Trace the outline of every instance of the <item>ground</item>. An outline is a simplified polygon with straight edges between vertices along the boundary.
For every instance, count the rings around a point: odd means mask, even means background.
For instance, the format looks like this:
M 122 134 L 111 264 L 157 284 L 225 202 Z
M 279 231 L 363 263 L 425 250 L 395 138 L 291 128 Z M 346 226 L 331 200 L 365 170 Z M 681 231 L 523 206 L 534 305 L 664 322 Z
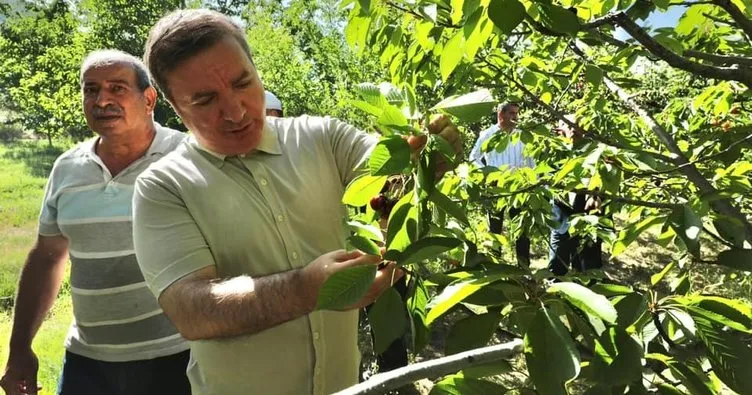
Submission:
M 63 151 L 63 147 L 49 147 L 43 142 L 24 142 L 0 145 L 0 204 L 0 269 L 0 364 L 5 364 L 8 350 L 7 346 L 11 327 L 11 305 L 19 272 L 26 255 L 36 236 L 36 220 L 42 197 L 46 178 L 56 157 Z M 66 282 L 55 306 L 41 328 L 34 342 L 34 348 L 40 360 L 40 382 L 43 387 L 43 394 L 54 393 L 63 355 L 63 342 L 71 317 L 70 299 Z M 670 249 L 656 248 L 654 242 L 655 234 L 645 234 L 622 255 L 615 258 L 608 258 L 606 272 L 612 279 L 645 287 L 649 284 L 651 274 L 656 273 L 666 264 L 678 258 Z M 722 267 L 699 264 L 691 268 L 692 277 L 702 279 L 702 291 L 752 300 L 752 285 L 749 277 L 736 276 Z M 411 357 L 415 361 L 437 358 L 443 355 L 443 341 L 450 326 L 466 314 L 462 310 L 448 314 L 438 322 L 433 329 L 430 345 L 417 356 Z M 361 345 L 366 370 L 373 371 L 375 366 L 370 337 L 365 329 L 361 332 Z M 428 393 L 432 384 L 429 380 L 423 380 L 411 388 L 401 390 L 403 394 Z M 535 248 L 533 266 L 545 267 L 545 253 L 543 245 Z M 511 380 L 521 384 L 526 377 L 521 373 L 510 376 Z M 706 254 L 713 255 L 718 247 L 709 242 Z M 493 341 L 498 342 L 507 340 L 502 335 Z M 520 368 L 522 363 L 519 359 L 514 366 Z

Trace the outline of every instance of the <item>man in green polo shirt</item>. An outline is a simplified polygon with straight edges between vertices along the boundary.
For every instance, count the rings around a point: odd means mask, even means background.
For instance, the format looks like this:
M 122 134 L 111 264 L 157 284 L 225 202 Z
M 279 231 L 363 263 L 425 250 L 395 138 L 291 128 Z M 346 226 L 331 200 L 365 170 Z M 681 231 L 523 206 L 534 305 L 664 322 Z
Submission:
M 357 338 L 358 308 L 370 303 L 391 284 L 393 267 L 379 271 L 366 298 L 346 311 L 314 311 L 319 288 L 332 273 L 357 265 L 377 264 L 381 258 L 343 250 L 346 234 L 341 222 L 345 211 L 340 202 L 346 186 L 357 174 L 357 169 L 377 140 L 338 120 L 326 117 L 265 118 L 264 88 L 255 70 L 243 32 L 224 15 L 204 10 L 178 10 L 162 18 L 150 33 L 144 56 L 154 80 L 193 135 L 192 140 L 139 176 L 134 195 L 134 242 L 141 270 L 164 310 L 184 336 L 191 341 L 191 361 L 188 372 L 194 394 L 326 394 L 356 384 L 359 361 Z M 456 128 L 443 118 L 430 126 L 452 143 L 460 142 Z

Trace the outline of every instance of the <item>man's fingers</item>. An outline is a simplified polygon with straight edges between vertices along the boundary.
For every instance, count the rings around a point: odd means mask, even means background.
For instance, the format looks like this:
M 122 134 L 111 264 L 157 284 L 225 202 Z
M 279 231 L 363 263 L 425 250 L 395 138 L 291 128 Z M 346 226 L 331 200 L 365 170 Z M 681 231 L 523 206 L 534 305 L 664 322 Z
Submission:
M 326 255 L 330 256 L 334 261 L 339 262 L 343 262 L 349 260 L 354 259 L 364 254 L 361 251 L 357 250 L 348 251 L 344 250 L 337 250 L 327 253 Z
M 347 260 L 346 262 L 348 266 L 367 265 L 373 265 L 377 264 L 383 260 L 380 256 L 374 255 L 369 255 L 361 253 L 361 255 L 352 259 Z
M 438 134 L 446 127 L 451 124 L 449 119 L 446 115 L 440 114 L 432 116 L 430 120 L 427 128 L 430 134 Z

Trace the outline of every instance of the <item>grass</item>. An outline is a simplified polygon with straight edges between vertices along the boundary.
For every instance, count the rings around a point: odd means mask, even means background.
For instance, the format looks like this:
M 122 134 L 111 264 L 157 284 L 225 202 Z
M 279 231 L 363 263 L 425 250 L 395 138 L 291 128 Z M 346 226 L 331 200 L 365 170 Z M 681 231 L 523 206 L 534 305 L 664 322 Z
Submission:
M 56 157 L 62 153 L 62 148 L 56 147 L 49 148 L 46 144 L 35 141 L 23 141 L 7 145 L 0 145 L 0 178 L 0 255 L 3 259 L 0 269 L 0 305 L 7 304 L 6 300 L 14 294 L 19 271 L 36 236 L 36 222 L 40 208 L 47 176 Z
M 72 310 L 70 297 L 60 297 L 51 311 L 34 340 L 33 348 L 39 360 L 38 382 L 43 388 L 40 394 L 52 394 L 56 393 L 57 382 L 59 377 L 63 359 L 64 351 L 63 343 L 69 326 L 71 322 Z M 0 313 L 0 360 L 3 366 L 7 360 L 8 344 L 11 328 L 11 313 L 7 310 Z
M 48 147 L 45 142 L 29 141 L 20 141 L 12 144 L 0 145 L 0 226 L 0 306 L 0 364 L 4 367 L 7 360 L 8 344 L 12 325 L 11 308 L 19 273 L 28 252 L 36 238 L 37 220 L 47 177 L 56 157 L 63 153 L 64 147 Z M 41 394 L 55 394 L 64 351 L 63 343 L 72 315 L 70 298 L 63 294 L 52 309 L 35 339 L 33 347 L 38 356 L 40 365 L 38 379 L 43 388 Z M 67 278 L 63 290 L 67 288 Z

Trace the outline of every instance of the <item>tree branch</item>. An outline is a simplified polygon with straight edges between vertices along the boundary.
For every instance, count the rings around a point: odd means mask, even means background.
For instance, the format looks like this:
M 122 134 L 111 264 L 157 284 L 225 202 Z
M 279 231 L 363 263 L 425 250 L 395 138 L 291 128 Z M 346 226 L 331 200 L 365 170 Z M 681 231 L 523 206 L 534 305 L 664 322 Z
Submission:
M 673 159 L 669 157 L 656 152 L 648 151 L 635 148 L 612 141 L 596 133 L 586 130 L 576 122 L 567 119 L 564 113 L 554 108 L 550 105 L 544 102 L 536 95 L 529 90 L 521 83 L 512 77 L 508 79 L 514 84 L 538 105 L 544 108 L 555 117 L 569 126 L 574 130 L 580 133 L 585 139 L 594 140 L 602 143 L 611 146 L 625 150 L 648 155 L 668 163 L 673 163 Z M 494 66 L 489 64 L 492 68 Z
M 713 0 L 712 3 L 720 7 L 726 11 L 746 35 L 750 39 L 752 39 L 752 20 L 746 17 L 743 11 L 738 8 L 731 0 Z
M 588 30 L 600 27 L 604 25 L 611 25 L 615 23 L 619 13 L 615 12 L 616 13 L 610 13 L 602 17 L 593 20 L 587 23 L 581 24 L 581 29 Z
M 696 186 L 702 195 L 709 196 L 716 196 L 718 191 L 707 178 L 702 175 L 694 164 L 690 163 L 671 135 L 643 108 L 624 90 L 619 86 L 604 73 L 603 81 L 609 90 L 613 93 L 629 108 L 633 110 L 658 138 L 672 155 L 673 162 L 687 178 L 691 182 Z M 708 202 L 715 211 L 739 221 L 743 224 L 746 231 L 744 237 L 745 241 L 752 239 L 752 225 L 744 213 L 727 199 L 719 199 Z M 587 61 L 589 60 L 575 43 L 572 48 L 580 57 Z
M 710 0 L 708 1 L 701 1 L 691 2 L 689 1 L 674 3 L 669 4 L 669 6 L 683 6 L 688 7 L 698 5 L 710 5 L 714 4 L 714 2 Z
M 699 59 L 706 60 L 715 63 L 719 65 L 731 65 L 736 64 L 746 66 L 752 66 L 752 58 L 745 57 L 741 56 L 729 55 L 714 54 L 693 50 L 685 50 L 684 53 L 685 55 Z
M 416 18 L 421 19 L 426 19 L 424 16 L 411 9 L 401 6 L 390 1 L 384 2 L 389 6 L 396 9 L 400 11 L 411 15 Z M 458 28 L 463 27 L 449 23 L 446 23 L 437 21 L 434 21 L 435 25 L 444 27 L 453 28 Z
M 641 27 L 632 20 L 623 12 L 619 12 L 614 15 L 613 20 L 615 24 L 623 29 L 632 37 L 652 53 L 672 66 L 704 77 L 722 80 L 731 80 L 740 82 L 752 88 L 752 69 L 745 68 L 713 66 L 691 61 L 675 53 L 661 44 L 651 36 Z
M 432 360 L 410 365 L 391 371 L 375 375 L 366 381 L 336 393 L 336 395 L 352 395 L 383 394 L 389 391 L 425 378 L 443 376 L 472 366 L 476 366 L 508 358 L 523 351 L 523 342 L 519 338 L 507 343 L 476 349 Z

